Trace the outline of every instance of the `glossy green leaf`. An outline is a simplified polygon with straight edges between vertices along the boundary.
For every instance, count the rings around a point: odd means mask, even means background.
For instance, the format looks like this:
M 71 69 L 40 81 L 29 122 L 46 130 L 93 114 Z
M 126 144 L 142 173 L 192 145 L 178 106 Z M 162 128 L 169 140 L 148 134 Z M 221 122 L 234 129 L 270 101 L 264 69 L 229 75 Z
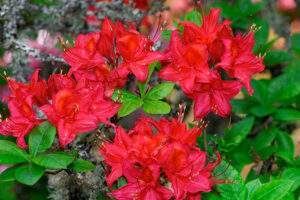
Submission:
M 265 105 L 267 104 L 268 86 L 268 81 L 266 80 L 251 80 L 251 85 L 254 91 L 252 95 L 253 96 L 249 96 L 249 95 L 243 87 L 243 92 L 247 98 L 261 105 Z
M 233 6 L 225 2 L 213 2 L 211 7 L 218 8 L 222 9 L 221 13 L 221 17 L 222 16 L 226 18 L 232 19 L 236 19 L 240 17 L 241 13 L 240 10 Z
M 193 11 L 192 9 L 189 13 L 185 14 L 187 15 L 185 16 L 183 21 L 190 21 L 198 25 L 198 26 L 202 26 L 200 25 L 202 24 L 200 20 L 201 19 L 201 15 L 197 10 L 196 12 L 194 8 Z M 197 12 L 199 13 L 196 13 Z
M 247 195 L 247 199 L 249 199 L 252 194 L 262 185 L 259 179 L 258 178 L 251 181 L 246 184 L 246 187 L 248 191 Z
M 173 89 L 175 85 L 175 84 L 170 82 L 166 82 L 161 84 L 160 84 L 151 89 L 146 95 L 145 99 L 148 100 L 160 100 L 166 97 L 170 94 Z
M 278 147 L 278 151 L 281 151 L 286 153 L 292 158 L 294 157 L 295 151 L 295 146 L 293 141 L 291 137 L 288 133 L 281 131 L 279 131 L 276 137 L 276 142 Z
M 274 114 L 274 118 L 278 120 L 285 121 L 297 120 L 300 119 L 300 112 L 298 110 L 294 109 L 286 108 L 288 109 L 278 109 Z
M 291 72 L 279 76 L 271 80 L 270 84 L 269 84 L 267 93 L 268 95 L 268 104 L 272 104 L 272 103 L 281 101 L 289 99 L 297 96 L 300 95 L 300 83 L 299 74 L 292 72 Z
M 294 181 L 291 191 L 293 192 L 299 188 L 300 184 L 300 168 L 285 168 L 281 176 L 281 179 L 285 179 L 292 180 Z
M 279 129 L 275 127 L 271 127 L 270 129 L 264 130 L 258 134 L 255 138 L 253 143 L 255 150 L 260 150 L 265 148 L 270 144 L 271 144 L 276 137 L 279 130 Z
M 143 101 L 140 99 L 133 99 L 125 101 L 124 100 L 123 104 L 118 111 L 119 116 L 122 117 L 129 115 L 131 113 L 136 110 L 143 105 Z
M 223 198 L 211 192 L 207 193 L 203 192 L 201 194 L 201 199 L 204 200 L 223 200 Z
M 11 181 L 15 180 L 15 173 L 17 169 L 21 167 L 22 166 L 13 166 L 15 167 L 10 167 L 8 168 L 0 174 L 0 181 Z
M 270 105 L 262 105 L 260 106 L 255 106 L 250 109 L 250 112 L 257 117 L 264 117 L 273 113 L 276 112 L 277 108 L 277 107 Z
M 254 102 L 242 99 L 231 99 L 230 101 L 232 109 L 232 112 L 242 114 L 246 114 L 250 113 L 250 109 L 256 104 Z
M 63 152 L 54 152 L 56 153 L 43 155 L 33 158 L 33 160 L 32 161 L 37 165 L 41 166 L 48 169 L 67 169 L 67 166 L 71 163 L 72 163 L 75 158 L 73 155 Z
M 36 126 L 30 134 L 29 139 L 29 150 L 33 158 L 34 157 L 35 157 L 38 152 L 43 152 L 49 148 L 50 148 L 55 138 L 56 131 L 56 127 L 55 127 L 48 121 L 46 121 L 44 122 L 38 126 Z
M 26 165 L 17 169 L 15 173 L 16 179 L 18 181 L 21 183 L 28 185 L 34 185 L 42 176 L 45 172 L 45 169 L 34 165 Z
M 258 149 L 257 152 L 261 158 L 262 160 L 266 160 L 268 158 L 277 151 L 277 147 L 275 146 L 271 146 L 273 145 L 269 146 L 268 146 L 262 149 Z
M 244 182 L 239 173 L 236 169 L 231 166 L 226 170 L 227 166 L 228 168 L 228 164 L 227 162 L 223 160 L 214 170 L 214 174 L 217 175 L 222 174 L 217 178 L 220 179 L 227 179 L 234 180 L 238 183 L 217 184 L 216 183 L 217 190 L 222 197 L 226 199 L 237 200 L 245 200 L 247 196 L 247 189 Z
M 95 168 L 94 164 L 88 161 L 82 159 L 78 159 L 76 160 L 71 164 L 70 169 L 72 169 L 78 172 L 86 172 L 94 170 Z
M 171 109 L 169 105 L 169 104 L 166 103 L 161 101 L 155 101 L 145 100 L 143 106 L 143 110 L 148 113 L 151 114 L 165 114 L 169 113 Z
M 5 140 L 0 140 L 0 164 L 14 164 L 26 162 L 30 162 L 28 155 L 25 150 L 20 148 L 15 144 L 12 142 Z
M 120 103 L 132 100 L 137 100 L 141 99 L 132 93 L 128 91 L 120 89 L 115 89 L 111 99 L 114 101 L 118 101 L 116 102 Z
M 293 165 L 293 159 L 288 153 L 281 151 L 280 151 L 275 153 L 277 160 L 277 162 L 278 166 L 283 167 L 286 165 L 287 162 L 288 165 Z M 282 163 L 283 160 L 285 163 Z
M 283 63 L 292 61 L 295 58 L 292 55 L 287 52 L 283 51 L 274 50 L 267 53 L 266 56 L 264 60 L 264 64 L 268 66 L 270 65 L 281 64 Z
M 289 191 L 293 184 L 293 181 L 287 180 L 273 180 L 272 182 L 266 183 L 261 186 L 250 196 L 250 200 L 274 200 L 281 200 Z
M 292 48 L 291 48 L 293 52 L 299 56 L 300 56 L 300 33 L 295 33 L 297 34 L 293 34 L 291 38 L 291 40 Z
M 227 146 L 228 147 L 233 148 L 231 147 L 236 146 L 242 142 L 250 132 L 252 128 L 254 122 L 254 118 L 253 116 L 249 116 L 244 119 L 233 125 L 233 126 L 230 130 L 226 130 L 225 133 L 225 142 Z

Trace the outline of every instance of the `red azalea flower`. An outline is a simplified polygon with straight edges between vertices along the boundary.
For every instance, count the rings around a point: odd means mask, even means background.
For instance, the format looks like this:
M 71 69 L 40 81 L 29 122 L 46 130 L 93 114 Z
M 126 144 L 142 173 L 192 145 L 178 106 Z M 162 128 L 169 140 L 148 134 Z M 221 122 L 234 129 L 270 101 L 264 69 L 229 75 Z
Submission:
M 61 55 L 64 59 L 72 68 L 70 69 L 68 74 L 71 75 L 73 71 L 75 71 L 79 69 L 83 69 L 87 70 L 96 66 L 99 66 L 105 63 L 105 60 L 103 60 L 102 56 L 97 49 L 97 47 L 100 37 L 100 33 L 99 31 L 95 31 L 86 35 L 81 34 L 77 36 L 75 43 L 75 46 L 68 49 L 67 50 L 65 46 L 65 52 Z
M 218 115 L 222 117 L 227 117 L 231 112 L 231 106 L 229 100 L 235 96 L 241 90 L 242 84 L 238 81 L 225 81 L 221 80 L 220 75 L 216 72 L 211 72 L 210 82 L 206 83 L 196 83 L 195 85 L 193 94 L 189 97 L 195 99 L 194 113 L 195 119 L 199 120 L 203 118 L 212 111 Z
M 206 76 L 209 72 L 208 63 L 208 53 L 206 48 L 203 44 L 192 43 L 188 45 L 184 45 L 180 36 L 179 35 L 179 31 L 174 31 L 171 35 L 171 39 L 169 47 L 173 61 L 168 65 L 160 71 L 159 76 L 164 79 L 175 82 L 179 81 L 182 88 L 185 93 L 191 93 L 193 89 L 196 79 L 201 79 L 201 81 L 204 81 Z
M 31 79 L 31 83 L 30 84 L 26 84 L 17 82 L 10 79 L 7 79 L 8 85 L 9 86 L 12 93 L 12 94 L 7 96 L 7 98 L 12 99 L 16 98 L 17 99 L 21 100 L 29 96 L 33 97 L 32 98 L 33 104 L 39 106 L 43 105 L 48 102 L 48 93 L 46 81 L 41 79 L 38 74 L 39 73 L 39 69 L 37 69 L 34 73 Z
M 120 200 L 134 199 L 145 200 L 162 200 L 169 199 L 173 196 L 172 191 L 158 184 L 158 180 L 160 176 L 160 167 L 157 165 L 152 165 L 145 167 L 137 167 L 134 165 L 126 163 L 124 167 L 124 175 L 129 183 L 119 189 L 114 191 L 108 195 L 116 198 Z
M 238 34 L 235 38 L 229 39 L 224 39 L 224 43 L 226 48 L 226 52 L 222 58 L 220 63 L 215 66 L 222 68 L 226 70 L 230 77 L 240 79 L 243 83 L 249 94 L 252 95 L 253 91 L 250 84 L 250 80 L 251 80 L 250 76 L 256 73 L 263 71 L 266 68 L 263 64 L 263 57 L 258 57 L 251 52 L 253 48 L 255 43 L 254 36 L 254 32 L 250 32 L 249 34 L 245 36 Z
M 75 139 L 77 133 L 82 133 L 90 131 L 98 127 L 98 122 L 113 125 L 106 119 L 113 116 L 121 105 L 110 102 L 104 100 L 102 85 L 99 83 L 94 87 L 89 86 L 88 82 L 84 79 L 78 82 L 75 88 L 71 88 L 73 84 L 69 77 L 60 75 L 53 79 L 54 84 L 50 84 L 56 89 L 49 89 L 53 91 L 58 90 L 57 83 L 63 83 L 67 88 L 60 88 L 60 90 L 52 95 L 52 104 L 48 104 L 38 108 L 43 111 L 53 125 L 57 127 L 61 146 L 65 146 Z
M 156 60 L 161 60 L 165 59 L 164 54 L 160 52 L 156 52 L 151 50 L 153 43 L 154 42 L 146 37 L 147 36 L 142 35 L 136 31 L 135 27 L 131 23 L 131 29 L 127 31 L 121 23 L 117 23 L 117 37 L 116 46 L 118 54 L 122 57 L 124 61 L 120 64 L 118 69 L 121 77 L 126 77 L 128 73 L 133 73 L 137 78 L 141 82 L 145 82 L 147 78 L 148 72 L 148 65 Z
M 22 100 L 16 99 L 10 99 L 8 102 L 8 107 L 10 111 L 11 115 L 11 116 L 6 118 L 5 120 L 1 122 L 0 127 L 0 133 L 3 135 L 7 136 L 12 135 L 17 138 L 16 143 L 17 141 L 17 145 L 21 148 L 27 148 L 28 146 L 25 142 L 24 137 L 30 133 L 36 125 L 38 125 L 44 120 L 37 120 L 36 117 L 35 112 L 33 108 L 32 96 L 28 96 Z
M 110 167 L 107 169 L 111 169 L 110 173 L 106 178 L 107 185 L 111 188 L 115 180 L 122 176 L 123 172 L 123 164 L 128 157 L 128 152 L 131 147 L 131 143 L 132 143 L 131 139 L 127 134 L 125 130 L 121 127 L 117 127 L 115 135 L 114 143 L 111 143 L 107 141 L 103 140 L 103 144 L 99 149 L 100 153 L 101 153 L 105 160 L 103 161 Z

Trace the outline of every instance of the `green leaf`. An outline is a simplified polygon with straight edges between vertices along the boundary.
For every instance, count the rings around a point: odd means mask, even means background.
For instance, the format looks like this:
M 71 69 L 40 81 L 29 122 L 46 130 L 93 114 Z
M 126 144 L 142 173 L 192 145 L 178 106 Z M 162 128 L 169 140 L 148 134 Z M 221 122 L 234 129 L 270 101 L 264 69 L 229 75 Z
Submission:
M 232 112 L 242 114 L 247 114 L 249 113 L 251 108 L 255 105 L 253 102 L 247 100 L 241 99 L 231 99 L 230 101 L 232 109 Z
M 227 146 L 228 147 L 233 148 L 231 147 L 236 146 L 242 142 L 250 132 L 252 128 L 254 122 L 254 118 L 253 116 L 249 116 L 235 124 L 230 130 L 226 130 L 225 133 L 225 143 Z
M 286 108 L 288 109 L 279 109 L 274 113 L 274 117 L 276 120 L 287 121 L 296 120 L 300 119 L 300 112 L 294 109 Z
M 226 199 L 235 200 L 245 200 L 247 195 L 247 190 L 244 182 L 239 173 L 236 169 L 231 166 L 226 170 L 227 166 L 228 168 L 228 164 L 227 162 L 223 160 L 214 170 L 214 174 L 216 175 L 221 174 L 218 178 L 219 179 L 226 179 L 235 180 L 238 182 L 237 183 L 217 184 L 216 185 L 218 191 L 220 195 Z
M 211 7 L 218 8 L 222 9 L 221 14 L 221 16 L 226 17 L 224 18 L 236 19 L 240 17 L 241 13 L 238 9 L 227 3 L 223 2 L 213 2 Z
M 241 11 L 244 16 L 247 16 L 249 13 L 251 9 L 252 5 L 251 0 L 238 0 L 237 5 L 238 9 Z
M 287 52 L 283 51 L 273 50 L 275 51 L 271 51 L 267 53 L 265 58 L 264 60 L 264 64 L 268 66 L 271 65 L 279 64 L 292 61 L 295 58 L 292 55 Z
M 293 52 L 299 56 L 300 56 L 300 35 L 298 32 L 297 34 L 293 34 L 291 38 L 291 40 L 292 48 L 291 48 Z
M 115 89 L 111 99 L 114 101 L 117 101 L 118 99 L 118 103 L 134 100 L 138 100 L 141 99 L 132 93 L 128 91 L 120 89 Z
M 293 184 L 293 181 L 287 180 L 274 180 L 274 181 L 264 184 L 261 186 L 251 195 L 250 200 L 281 200 L 289 191 Z
M 15 180 L 15 173 L 18 168 L 20 168 L 20 166 L 13 166 L 15 167 L 10 167 L 8 168 L 0 174 L 0 181 L 11 181 Z
M 265 6 L 267 2 L 264 0 L 261 2 L 256 3 L 252 3 L 251 0 L 238 0 L 237 5 L 237 6 L 240 10 L 244 16 L 249 16 L 254 14 L 258 12 Z
M 257 103 L 261 105 L 266 105 L 267 103 L 267 98 L 268 92 L 267 94 L 268 88 L 268 82 L 265 80 L 251 80 L 251 85 L 254 91 L 253 94 L 253 96 L 249 96 L 246 90 L 243 87 L 243 92 L 248 99 L 252 100 Z
M 288 194 L 287 194 L 281 199 L 286 200 L 295 200 L 294 196 L 292 192 L 288 192 Z
M 25 150 L 21 149 L 15 144 L 9 141 L 4 140 L 0 140 L 0 164 L 14 164 L 26 162 L 30 162 L 28 155 Z
M 293 159 L 288 153 L 281 151 L 277 152 L 275 154 L 277 158 L 277 162 L 278 166 L 282 167 L 286 165 L 285 162 L 286 163 L 289 165 L 293 165 Z M 282 163 L 283 160 L 285 163 Z
M 292 158 L 294 157 L 295 151 L 295 146 L 293 141 L 289 134 L 285 132 L 281 131 L 279 131 L 276 137 L 276 141 L 278 148 L 279 153 L 281 151 L 286 153 Z
M 34 157 L 35 157 L 38 152 L 43 152 L 49 148 L 50 148 L 55 138 L 56 131 L 56 127 L 55 127 L 48 121 L 46 121 L 44 122 L 38 126 L 36 126 L 30 134 L 29 139 L 29 150 L 33 158 Z
M 118 113 L 120 117 L 124 117 L 124 116 L 128 115 L 143 105 L 143 101 L 140 99 L 136 99 L 138 100 L 131 99 L 133 100 L 128 100 L 123 102 L 123 104 L 118 111 Z
M 281 179 L 286 179 L 293 180 L 294 182 L 294 183 L 291 190 L 293 192 L 299 188 L 300 184 L 300 168 L 287 168 L 286 170 L 285 168 L 281 176 Z
M 165 114 L 169 113 L 171 109 L 169 105 L 165 102 L 159 101 L 153 101 L 145 100 L 143 106 L 143 110 L 148 113 L 151 114 Z
M 45 172 L 45 169 L 34 165 L 25 165 L 27 166 L 23 166 L 17 169 L 15 173 L 16 179 L 18 181 L 21 183 L 28 185 L 34 185 L 42 176 Z
M 268 158 L 274 153 L 277 151 L 277 147 L 275 146 L 268 146 L 262 149 L 257 150 L 257 152 L 261 158 L 262 160 L 266 160 Z
M 245 199 L 249 199 L 252 194 L 262 185 L 259 179 L 258 178 L 256 179 L 251 181 L 246 184 L 246 187 L 248 191 L 247 198 Z
M 267 93 L 268 95 L 268 104 L 272 104 L 272 103 L 289 99 L 297 96 L 300 95 L 300 81 L 299 77 L 300 73 L 298 73 L 291 72 L 279 76 L 271 80 L 270 84 L 269 84 Z
M 201 192 L 201 199 L 206 200 L 222 200 L 224 199 L 219 196 L 211 192 L 209 193 Z
M 252 114 L 258 117 L 264 117 L 273 113 L 276 112 L 277 108 L 277 107 L 270 105 L 264 105 L 260 106 L 256 106 L 251 108 L 250 111 Z
M 185 16 L 183 21 L 190 21 L 196 24 L 197 24 L 200 28 L 202 24 L 200 20 L 201 20 L 201 15 L 197 10 L 196 12 L 194 8 L 193 10 L 186 14 L 186 16 Z
M 44 167 L 48 169 L 67 169 L 67 166 L 71 163 L 72 163 L 75 158 L 73 155 L 63 152 L 54 152 L 56 153 L 43 155 L 33 158 L 33 160 L 32 161 L 37 165 Z
M 72 169 L 78 172 L 86 172 L 94 170 L 95 168 L 94 164 L 88 161 L 82 159 L 78 159 L 76 160 L 71 164 L 70 169 Z
M 263 130 L 259 135 L 255 137 L 253 144 L 256 151 L 266 148 L 276 137 L 279 130 L 279 129 L 275 127 L 272 127 L 266 130 Z
M 171 30 L 163 30 L 162 35 L 161 33 L 162 38 L 163 38 L 168 41 L 170 41 L 170 37 L 173 31 Z
M 175 85 L 175 84 L 170 82 L 166 82 L 161 84 L 160 84 L 151 89 L 147 94 L 145 98 L 147 100 L 160 100 L 166 97 L 170 94 L 173 89 Z
M 148 65 L 148 73 L 146 81 L 144 83 L 138 82 L 138 85 L 141 96 L 141 98 L 144 98 L 146 89 L 147 88 L 147 84 L 149 83 L 151 76 L 154 70 L 158 63 L 157 59 L 156 61 L 155 61 Z

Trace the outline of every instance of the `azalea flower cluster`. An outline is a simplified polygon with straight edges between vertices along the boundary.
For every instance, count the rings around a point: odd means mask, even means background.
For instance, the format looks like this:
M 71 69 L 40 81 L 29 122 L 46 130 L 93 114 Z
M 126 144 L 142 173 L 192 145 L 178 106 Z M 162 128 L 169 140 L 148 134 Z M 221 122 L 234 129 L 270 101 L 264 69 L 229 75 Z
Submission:
M 172 32 L 169 47 L 166 51 L 166 54 L 169 59 L 169 63 L 166 67 L 162 69 L 159 75 L 163 79 L 175 82 L 179 82 L 184 93 L 189 97 L 195 100 L 194 113 L 195 119 L 199 120 L 203 118 L 212 111 L 222 117 L 227 117 L 231 112 L 231 108 L 229 100 L 239 93 L 243 85 L 251 96 L 253 92 L 250 83 L 250 76 L 264 70 L 263 58 L 255 55 L 251 52 L 254 46 L 254 30 L 250 29 L 249 33 L 239 34 L 235 37 L 230 27 L 231 21 L 225 20 L 222 24 L 218 24 L 220 9 L 212 8 L 209 14 L 205 15 L 201 5 L 200 4 L 201 16 L 198 16 L 201 22 L 201 26 L 189 21 L 180 23 L 179 26 L 183 26 L 182 33 L 179 29 Z M 222 80 L 221 75 L 221 70 L 225 70 L 230 77 L 235 80 Z
M 17 145 L 21 148 L 27 148 L 24 137 L 30 133 L 35 126 L 47 119 L 37 119 L 36 111 L 40 110 L 44 112 L 50 122 L 57 127 L 60 143 L 62 147 L 70 143 L 76 137 L 77 133 L 82 133 L 90 131 L 98 127 L 98 122 L 112 124 L 106 119 L 112 117 L 117 111 L 121 105 L 105 100 L 103 86 L 99 83 L 93 87 L 87 79 L 81 79 L 76 82 L 74 79 L 66 75 L 59 74 L 51 75 L 48 81 L 41 79 L 38 74 L 39 70 L 35 70 L 30 84 L 24 84 L 8 79 L 7 81 L 12 93 L 6 97 L 8 100 L 8 105 L 11 115 L 0 123 L 0 133 L 7 136 L 12 135 L 17 138 Z
M 107 195 L 109 195 L 121 200 L 130 199 L 151 199 L 164 200 L 169 199 L 174 196 L 177 199 L 200 199 L 202 192 L 210 192 L 213 184 L 226 182 L 227 180 L 215 179 L 211 175 L 211 171 L 221 162 L 219 154 L 216 162 L 206 164 L 206 152 L 201 151 L 196 145 L 196 138 L 200 136 L 203 128 L 195 127 L 188 130 L 186 124 L 181 122 L 183 118 L 180 114 L 179 120 L 172 118 L 171 122 L 164 118 L 158 121 L 155 121 L 147 117 L 142 117 L 141 120 L 135 123 L 135 127 L 127 133 L 122 127 L 118 127 L 115 136 L 114 141 L 102 138 L 103 143 L 100 147 L 100 151 L 104 158 L 104 162 L 108 165 L 107 183 L 109 187 L 119 178 L 123 175 L 129 183 Z
M 57 127 L 61 146 L 65 146 L 74 140 L 77 134 L 87 132 L 97 128 L 99 122 L 115 126 L 107 119 L 113 117 L 121 105 L 110 101 L 112 94 L 116 88 L 122 88 L 126 82 L 128 73 L 133 73 L 139 81 L 145 82 L 148 74 L 148 65 L 154 61 L 164 59 L 164 54 L 159 52 L 155 52 L 151 50 L 154 41 L 138 33 L 133 24 L 129 23 L 130 27 L 128 31 L 120 21 L 115 25 L 106 17 L 102 24 L 102 31 L 96 31 L 85 35 L 81 34 L 76 38 L 75 45 L 67 49 L 63 41 L 64 53 L 61 55 L 71 67 L 67 75 L 57 74 L 50 76 L 48 83 L 40 78 L 37 69 L 32 78 L 30 84 L 24 84 L 8 79 L 7 81 L 12 93 L 8 98 L 8 106 L 12 116 L 6 118 L 0 125 L 0 132 L 4 135 L 12 135 L 17 138 L 17 145 L 22 148 L 27 148 L 24 137 L 30 133 L 34 127 L 47 119 L 37 119 L 35 112 L 41 110 L 52 124 Z

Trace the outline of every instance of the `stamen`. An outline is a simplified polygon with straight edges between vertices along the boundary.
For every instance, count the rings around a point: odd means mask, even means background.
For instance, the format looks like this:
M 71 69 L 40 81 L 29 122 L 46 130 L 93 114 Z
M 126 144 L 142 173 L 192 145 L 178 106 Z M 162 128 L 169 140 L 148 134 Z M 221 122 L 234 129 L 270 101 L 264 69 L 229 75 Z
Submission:
M 248 32 L 251 25 L 252 17 L 252 16 L 251 14 L 248 26 L 243 36 L 243 37 L 247 35 Z

